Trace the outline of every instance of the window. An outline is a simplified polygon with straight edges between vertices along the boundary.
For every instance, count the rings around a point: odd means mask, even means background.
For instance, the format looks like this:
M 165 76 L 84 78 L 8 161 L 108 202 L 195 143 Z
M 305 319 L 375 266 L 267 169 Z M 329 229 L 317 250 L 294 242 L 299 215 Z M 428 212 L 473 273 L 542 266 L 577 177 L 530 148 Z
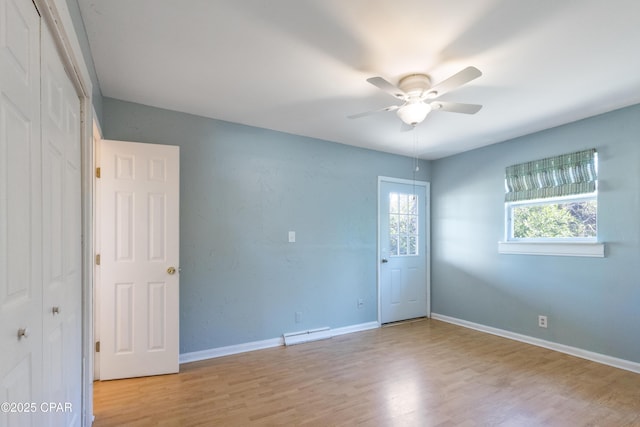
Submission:
M 522 240 L 595 241 L 597 237 L 597 204 L 596 193 L 588 197 L 567 197 L 544 201 L 507 203 L 507 224 L 508 228 L 507 235 L 507 240 Z
M 568 254 L 557 244 L 597 243 L 597 154 L 595 149 L 587 150 L 510 166 L 506 168 L 505 177 L 505 236 L 506 242 L 501 243 L 500 252 L 507 253 L 527 253 L 563 255 L 575 255 L 576 246 L 571 247 Z M 523 252 L 523 245 L 515 249 L 509 243 L 528 243 L 527 252 Z M 597 254 L 584 256 L 603 256 L 603 245 L 596 248 Z M 554 245 L 553 249 L 548 252 L 549 247 L 534 244 L 543 243 Z
M 418 209 L 417 196 L 413 194 L 397 193 L 393 192 L 389 194 L 389 237 L 390 241 L 389 248 L 391 256 L 397 256 L 418 255 Z

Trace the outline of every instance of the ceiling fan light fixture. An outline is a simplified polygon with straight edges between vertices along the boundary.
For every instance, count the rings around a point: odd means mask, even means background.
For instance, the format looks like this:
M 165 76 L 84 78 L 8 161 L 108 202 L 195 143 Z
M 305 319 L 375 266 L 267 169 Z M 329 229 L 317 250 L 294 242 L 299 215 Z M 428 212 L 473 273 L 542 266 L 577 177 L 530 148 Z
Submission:
M 405 123 L 411 126 L 415 126 L 423 121 L 431 110 L 431 106 L 430 105 L 420 101 L 416 102 L 410 102 L 404 105 L 397 110 L 397 114 L 400 119 Z

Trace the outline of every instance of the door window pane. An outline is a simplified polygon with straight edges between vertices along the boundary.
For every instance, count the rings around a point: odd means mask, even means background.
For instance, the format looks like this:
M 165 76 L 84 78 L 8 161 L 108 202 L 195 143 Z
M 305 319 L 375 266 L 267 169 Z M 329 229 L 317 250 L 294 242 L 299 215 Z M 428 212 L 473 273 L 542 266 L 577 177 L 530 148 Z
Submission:
M 407 214 L 408 212 L 408 196 L 410 195 L 404 194 L 399 194 L 399 205 L 400 203 L 399 209 L 399 213 L 402 214 Z
M 408 239 L 406 235 L 403 235 L 399 236 L 399 250 L 398 255 L 407 255 L 408 243 Z
M 395 193 L 391 192 L 389 196 L 389 244 L 390 256 L 412 256 L 419 255 L 418 230 L 418 200 L 415 194 Z
M 398 252 L 398 237 L 397 235 L 395 235 L 390 236 L 390 253 L 393 254 L 397 254 Z
M 398 235 L 399 233 L 399 216 L 395 214 L 390 214 L 389 222 L 390 234 L 391 235 Z
M 417 235 L 418 233 L 418 220 L 417 215 L 408 219 L 408 225 L 407 223 L 408 228 L 407 231 L 409 235 Z
M 417 196 L 413 195 L 409 195 L 408 208 L 408 213 L 417 216 L 418 212 L 417 207 Z

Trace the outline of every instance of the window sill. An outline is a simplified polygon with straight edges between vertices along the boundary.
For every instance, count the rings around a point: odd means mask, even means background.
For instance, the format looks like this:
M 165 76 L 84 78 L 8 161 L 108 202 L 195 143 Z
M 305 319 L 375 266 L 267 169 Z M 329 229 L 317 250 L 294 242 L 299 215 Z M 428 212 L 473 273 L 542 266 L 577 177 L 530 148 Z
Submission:
M 498 252 L 501 254 L 548 255 L 546 256 L 563 256 L 586 257 L 604 257 L 604 243 L 586 242 L 573 242 L 569 243 L 561 242 L 498 242 Z

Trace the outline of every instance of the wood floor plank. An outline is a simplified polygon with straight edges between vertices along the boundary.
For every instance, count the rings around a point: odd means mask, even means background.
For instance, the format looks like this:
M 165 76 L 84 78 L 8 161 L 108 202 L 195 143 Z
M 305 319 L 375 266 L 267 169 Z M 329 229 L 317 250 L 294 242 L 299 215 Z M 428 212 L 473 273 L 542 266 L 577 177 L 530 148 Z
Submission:
M 244 426 L 248 425 L 365 426 L 640 426 L 640 375 L 526 344 L 490 335 L 434 320 L 427 319 L 289 347 L 273 348 L 182 365 L 180 374 L 94 383 L 95 427 L 122 426 Z

